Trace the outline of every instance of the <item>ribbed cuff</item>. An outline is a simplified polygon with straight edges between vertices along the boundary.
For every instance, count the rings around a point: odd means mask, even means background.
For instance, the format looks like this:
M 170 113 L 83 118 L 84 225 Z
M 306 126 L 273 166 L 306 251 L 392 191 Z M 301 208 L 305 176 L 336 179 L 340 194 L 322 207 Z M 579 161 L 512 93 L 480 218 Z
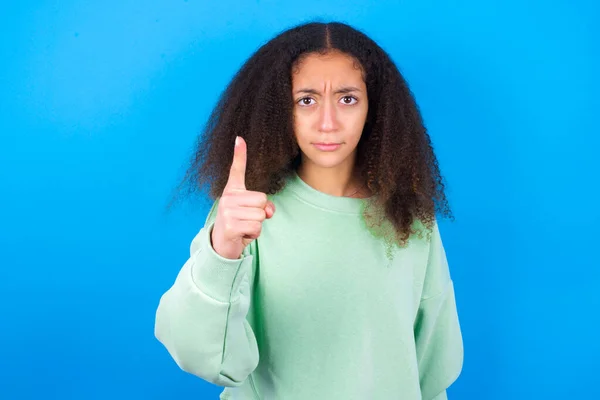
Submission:
M 194 262 L 192 266 L 192 278 L 197 287 L 204 293 L 217 301 L 228 302 L 235 300 L 238 296 L 241 283 L 247 274 L 252 261 L 252 255 L 245 256 L 241 255 L 239 259 L 228 259 L 221 256 L 214 250 L 211 244 L 210 236 L 214 223 L 202 228 L 200 235 L 200 245 L 198 251 L 194 256 Z

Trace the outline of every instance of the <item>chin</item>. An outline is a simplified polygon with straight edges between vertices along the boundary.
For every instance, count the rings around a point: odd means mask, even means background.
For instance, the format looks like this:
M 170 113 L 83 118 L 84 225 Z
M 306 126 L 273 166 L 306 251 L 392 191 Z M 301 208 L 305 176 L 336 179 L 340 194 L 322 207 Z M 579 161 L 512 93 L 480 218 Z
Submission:
M 327 155 L 320 154 L 313 157 L 306 157 L 310 162 L 312 164 L 321 168 L 334 168 L 344 163 L 345 157 L 340 157 L 340 155 L 331 153 L 333 154 Z

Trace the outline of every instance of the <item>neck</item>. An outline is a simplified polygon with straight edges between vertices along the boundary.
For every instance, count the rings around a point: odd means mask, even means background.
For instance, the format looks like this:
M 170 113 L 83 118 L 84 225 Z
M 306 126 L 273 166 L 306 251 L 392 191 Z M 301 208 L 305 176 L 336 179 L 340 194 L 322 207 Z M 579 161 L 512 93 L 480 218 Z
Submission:
M 297 174 L 308 185 L 321 192 L 334 196 L 342 197 L 344 196 L 359 197 L 364 190 L 359 187 L 362 185 L 359 179 L 356 178 L 353 164 L 346 164 L 331 168 L 321 167 L 316 165 L 303 162 L 298 168 Z M 357 189 L 360 192 L 356 193 Z

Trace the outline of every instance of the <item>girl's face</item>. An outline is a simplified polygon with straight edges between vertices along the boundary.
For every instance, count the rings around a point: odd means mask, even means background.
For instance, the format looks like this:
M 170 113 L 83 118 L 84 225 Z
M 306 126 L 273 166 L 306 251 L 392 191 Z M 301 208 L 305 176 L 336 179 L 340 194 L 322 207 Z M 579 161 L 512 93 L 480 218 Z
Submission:
M 325 55 L 311 54 L 304 57 L 292 72 L 292 90 L 294 102 L 294 124 L 295 136 L 302 153 L 302 163 L 322 168 L 337 168 L 342 167 L 351 171 L 355 161 L 357 145 L 361 137 L 368 110 L 367 88 L 362 75 L 362 71 L 354 59 L 340 52 L 331 52 Z

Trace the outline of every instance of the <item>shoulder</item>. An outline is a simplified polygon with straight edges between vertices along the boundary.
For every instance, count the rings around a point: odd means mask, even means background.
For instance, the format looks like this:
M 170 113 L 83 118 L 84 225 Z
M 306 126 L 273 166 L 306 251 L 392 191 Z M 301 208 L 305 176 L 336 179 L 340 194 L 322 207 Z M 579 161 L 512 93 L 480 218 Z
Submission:
M 425 275 L 425 279 L 423 283 L 423 298 L 427 298 L 435 296 L 444 291 L 451 282 L 449 265 L 445 247 L 442 238 L 439 223 L 435 220 L 430 232 L 426 241 L 427 245 L 427 261 L 424 267 L 426 268 Z

